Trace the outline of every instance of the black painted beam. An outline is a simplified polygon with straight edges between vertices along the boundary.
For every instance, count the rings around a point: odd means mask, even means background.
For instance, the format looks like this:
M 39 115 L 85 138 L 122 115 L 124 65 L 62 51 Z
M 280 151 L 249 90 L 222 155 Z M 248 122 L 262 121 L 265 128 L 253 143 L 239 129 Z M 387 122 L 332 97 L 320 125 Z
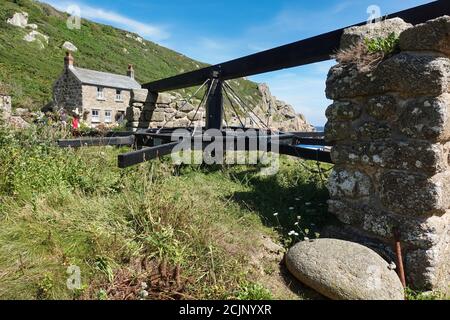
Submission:
M 152 92 L 161 92 L 201 85 L 207 79 L 212 77 L 214 73 L 219 72 L 221 80 L 227 80 L 254 75 L 329 60 L 331 56 L 339 48 L 341 37 L 345 28 L 338 30 L 265 51 L 220 64 L 143 85 L 143 87 Z M 420 6 L 392 14 L 387 16 L 387 18 L 399 17 L 408 22 L 414 24 L 418 24 L 443 15 L 450 15 L 450 0 L 439 0 Z M 363 22 L 352 26 L 358 26 L 367 23 Z
M 331 145 L 324 140 L 326 139 L 320 138 L 297 138 L 296 140 L 298 144 L 304 145 L 321 146 L 328 146 Z
M 146 148 L 136 151 L 124 154 L 118 155 L 118 164 L 119 168 L 125 168 L 129 167 L 160 157 L 168 155 L 173 153 L 174 148 L 180 143 L 178 141 L 173 143 L 164 144 L 159 146 Z
M 308 160 L 316 161 L 326 163 L 333 163 L 331 156 L 331 152 L 327 151 L 309 149 L 296 146 L 286 145 L 276 145 L 272 144 L 272 150 L 278 149 L 280 154 L 287 155 Z
M 64 140 L 58 140 L 58 146 L 62 148 L 70 148 L 68 147 L 77 148 L 85 147 L 104 146 L 130 146 L 134 145 L 135 138 L 132 134 L 127 136 L 113 137 L 89 138 L 72 139 Z
M 222 81 L 218 79 L 213 79 L 210 86 L 209 91 L 210 93 L 207 98 L 206 105 L 206 128 L 207 130 L 211 129 L 215 129 L 222 130 L 223 124 L 223 95 L 222 91 L 223 85 Z

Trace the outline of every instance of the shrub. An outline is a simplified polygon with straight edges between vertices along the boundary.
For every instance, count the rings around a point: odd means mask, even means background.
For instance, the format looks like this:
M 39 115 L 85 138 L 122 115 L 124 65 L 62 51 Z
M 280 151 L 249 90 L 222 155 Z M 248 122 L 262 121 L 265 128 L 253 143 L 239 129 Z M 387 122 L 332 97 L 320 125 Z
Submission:
M 382 53 L 385 58 L 395 53 L 399 50 L 399 38 L 396 33 L 392 33 L 386 38 L 365 39 L 365 44 L 370 54 Z

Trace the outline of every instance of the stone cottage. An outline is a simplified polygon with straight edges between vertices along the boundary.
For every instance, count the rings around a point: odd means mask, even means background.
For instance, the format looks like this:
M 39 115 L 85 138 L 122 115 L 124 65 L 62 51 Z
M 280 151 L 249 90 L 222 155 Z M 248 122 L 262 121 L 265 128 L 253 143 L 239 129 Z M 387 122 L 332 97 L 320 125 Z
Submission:
M 80 68 L 74 66 L 74 59 L 71 53 L 67 52 L 64 61 L 64 70 L 62 74 L 55 83 L 53 89 L 53 98 L 56 109 L 63 109 L 72 114 L 77 112 L 81 116 L 82 120 L 92 127 L 96 127 L 101 124 L 109 125 L 113 125 L 121 122 L 125 117 L 126 110 L 130 103 L 131 90 L 141 88 L 141 85 L 134 79 L 134 71 L 132 65 L 128 65 L 128 70 L 126 75 L 120 75 Z

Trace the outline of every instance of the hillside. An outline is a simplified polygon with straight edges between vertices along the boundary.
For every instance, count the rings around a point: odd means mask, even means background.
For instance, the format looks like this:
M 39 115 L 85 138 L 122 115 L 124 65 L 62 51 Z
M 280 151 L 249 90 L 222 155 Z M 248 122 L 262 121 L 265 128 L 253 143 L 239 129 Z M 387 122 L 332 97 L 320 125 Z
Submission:
M 66 50 L 61 47 L 67 41 L 73 43 L 79 50 L 75 53 L 76 63 L 80 67 L 121 74 L 125 74 L 128 63 L 134 64 L 136 71 L 136 77 L 140 84 L 204 67 L 206 64 L 190 59 L 183 55 L 146 40 L 138 41 L 138 35 L 109 26 L 96 23 L 82 19 L 81 30 L 71 30 L 66 27 L 67 14 L 58 11 L 49 5 L 29 0 L 0 0 L 0 82 L 12 96 L 15 107 L 24 107 L 32 109 L 38 109 L 51 100 L 53 83 L 62 71 L 64 54 Z M 22 39 L 32 30 L 28 28 L 21 28 L 8 24 L 7 20 L 17 12 L 27 12 L 29 16 L 28 23 L 37 25 L 37 31 L 48 36 L 48 44 L 43 41 L 43 48 L 39 41 L 27 42 Z M 257 101 L 261 101 L 261 96 L 255 83 L 244 80 L 239 80 L 238 90 L 246 96 L 251 96 Z

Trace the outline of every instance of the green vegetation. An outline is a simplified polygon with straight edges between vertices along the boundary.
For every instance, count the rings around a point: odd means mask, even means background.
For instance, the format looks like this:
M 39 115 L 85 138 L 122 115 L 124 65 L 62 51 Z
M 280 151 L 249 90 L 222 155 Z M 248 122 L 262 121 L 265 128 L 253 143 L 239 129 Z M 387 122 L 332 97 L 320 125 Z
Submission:
M 178 53 L 148 41 L 138 42 L 134 38 L 127 37 L 128 32 L 105 25 L 95 23 L 82 19 L 81 30 L 71 30 L 66 27 L 67 14 L 59 12 L 48 5 L 29 0 L 0 0 L 0 78 L 0 85 L 13 96 L 13 107 L 26 107 L 32 109 L 40 109 L 52 99 L 52 85 L 62 72 L 65 50 L 61 48 L 65 41 L 69 41 L 76 45 L 79 50 L 74 54 L 76 65 L 80 67 L 120 74 L 125 74 L 128 64 L 134 64 L 136 71 L 136 78 L 141 84 L 207 66 Z M 38 24 L 38 31 L 49 36 L 49 44 L 42 50 L 37 42 L 29 43 L 22 39 L 30 31 L 7 24 L 7 19 L 12 17 L 14 13 L 24 11 L 29 13 L 29 23 Z M 234 87 L 244 96 L 251 97 L 255 102 L 261 99 L 255 83 L 243 80 L 235 80 Z M 192 93 L 193 89 L 181 90 L 182 94 Z M 123 53 L 126 48 L 128 53 Z
M 277 176 L 265 177 L 258 175 L 260 167 L 236 166 L 222 167 L 176 166 L 168 159 L 146 163 L 123 171 L 117 168 L 117 155 L 128 149 L 103 148 L 61 149 L 54 146 L 54 140 L 66 134 L 43 127 L 33 127 L 27 131 L 16 131 L 0 126 L 0 285 L 0 299 L 139 299 L 144 297 L 156 299 L 205 298 L 271 299 L 295 298 L 289 290 L 275 290 L 267 285 L 275 276 L 279 261 L 256 260 L 264 274 L 251 263 L 264 247 L 258 243 L 264 237 L 287 245 L 298 238 L 290 233 L 293 229 L 306 230 L 313 235 L 327 219 L 326 206 L 327 193 L 320 175 L 309 170 L 317 170 L 316 164 L 283 158 L 280 172 Z M 71 266 L 79 266 L 81 273 L 81 286 L 75 290 L 67 290 L 67 269 Z M 143 281 L 150 287 L 145 291 L 139 288 Z M 284 287 L 279 282 L 276 287 Z M 306 299 L 308 294 L 302 291 Z
M 409 300 L 413 301 L 415 300 L 420 301 L 424 300 L 428 301 L 433 300 L 450 300 L 450 296 L 446 296 L 445 294 L 436 292 L 425 292 L 427 293 L 422 292 L 418 292 L 408 288 L 407 290 L 406 288 L 406 299 Z
M 367 47 L 369 53 L 374 54 L 378 53 L 382 53 L 385 57 L 393 54 L 399 50 L 399 36 L 393 32 L 389 36 L 385 38 L 365 39 L 365 43 Z
M 367 38 L 362 42 L 358 42 L 348 48 L 339 50 L 333 57 L 341 64 L 351 66 L 356 66 L 357 69 L 362 72 L 371 72 L 383 61 L 399 51 L 399 36 L 395 33 L 391 33 L 387 38 L 377 38 L 373 39 Z

